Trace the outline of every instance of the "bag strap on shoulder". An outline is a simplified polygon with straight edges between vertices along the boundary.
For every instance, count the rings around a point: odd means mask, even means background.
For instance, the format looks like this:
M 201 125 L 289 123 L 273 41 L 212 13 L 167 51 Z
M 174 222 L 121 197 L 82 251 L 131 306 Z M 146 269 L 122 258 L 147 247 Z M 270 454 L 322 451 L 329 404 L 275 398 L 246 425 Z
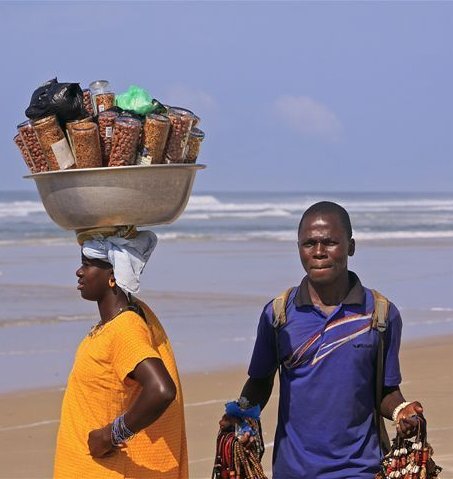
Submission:
M 289 296 L 294 288 L 292 287 L 286 290 L 274 299 L 272 303 L 273 315 L 273 322 L 272 324 L 274 328 L 278 328 L 286 324 L 287 319 L 286 314 L 286 308 Z
M 388 299 L 376 290 L 371 290 L 374 300 L 374 309 L 372 315 L 372 328 L 378 330 L 378 346 L 376 368 L 375 417 L 375 421 L 379 439 L 379 443 L 382 451 L 385 455 L 390 449 L 390 441 L 385 426 L 384 420 L 380 412 L 380 406 L 383 398 L 384 378 L 384 360 L 385 338 L 385 333 L 387 328 L 389 308 L 390 303 Z
M 387 328 L 387 321 L 390 303 L 388 299 L 382 294 L 375 290 L 371 290 L 374 300 L 374 309 L 372 315 L 372 328 L 376 329 L 380 332 L 384 332 Z

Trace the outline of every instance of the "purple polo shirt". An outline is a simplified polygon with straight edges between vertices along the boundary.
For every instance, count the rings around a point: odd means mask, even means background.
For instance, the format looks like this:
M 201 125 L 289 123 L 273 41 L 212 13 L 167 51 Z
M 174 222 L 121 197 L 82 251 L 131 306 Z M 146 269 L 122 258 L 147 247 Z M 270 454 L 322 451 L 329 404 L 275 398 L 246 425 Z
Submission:
M 273 463 L 273 479 L 341 479 L 362 478 L 373 479 L 375 473 L 379 471 L 380 452 L 373 414 L 375 399 L 375 378 L 378 335 L 376 330 L 370 328 L 374 301 L 370 290 L 362 286 L 358 277 L 350 271 L 351 289 L 343 302 L 328 316 L 312 304 L 308 291 L 308 281 L 305 276 L 300 286 L 291 292 L 287 307 L 287 323 L 278 330 L 278 347 L 280 360 L 283 364 L 280 382 L 280 393 L 278 421 L 274 444 Z M 253 378 L 263 378 L 273 374 L 277 367 L 277 355 L 275 331 L 272 325 L 272 301 L 265 306 L 259 322 L 257 337 L 249 369 L 249 376 Z M 385 342 L 385 386 L 397 386 L 401 381 L 398 355 L 400 343 L 402 323 L 397 308 L 391 303 Z

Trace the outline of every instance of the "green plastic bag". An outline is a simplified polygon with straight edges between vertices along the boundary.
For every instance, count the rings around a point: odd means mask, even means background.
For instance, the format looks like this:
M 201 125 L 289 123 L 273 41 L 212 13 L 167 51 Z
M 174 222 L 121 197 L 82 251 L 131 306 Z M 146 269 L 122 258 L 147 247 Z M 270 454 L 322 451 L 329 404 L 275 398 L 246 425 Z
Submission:
M 116 96 L 115 102 L 117 106 L 123 109 L 135 112 L 142 115 L 146 115 L 154 110 L 153 99 L 147 91 L 135 85 L 131 85 L 127 91 Z

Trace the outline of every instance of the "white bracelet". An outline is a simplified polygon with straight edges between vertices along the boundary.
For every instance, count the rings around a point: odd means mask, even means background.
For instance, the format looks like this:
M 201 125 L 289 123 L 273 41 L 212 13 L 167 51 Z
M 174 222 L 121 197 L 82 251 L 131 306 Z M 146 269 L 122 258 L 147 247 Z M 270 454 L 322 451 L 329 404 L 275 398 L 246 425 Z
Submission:
M 397 422 L 398 415 L 402 409 L 403 409 L 410 404 L 412 404 L 409 402 L 404 402 L 395 407 L 395 408 L 392 414 L 392 420 L 395 422 Z

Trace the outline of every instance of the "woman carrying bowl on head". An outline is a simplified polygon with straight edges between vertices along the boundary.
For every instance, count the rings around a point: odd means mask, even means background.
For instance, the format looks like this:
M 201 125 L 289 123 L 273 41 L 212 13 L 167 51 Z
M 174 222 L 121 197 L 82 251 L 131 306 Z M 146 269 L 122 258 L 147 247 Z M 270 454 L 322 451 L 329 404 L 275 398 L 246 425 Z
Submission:
M 181 387 L 171 346 L 164 330 L 150 308 L 131 295 L 139 290 L 139 277 L 157 242 L 155 234 L 149 231 L 133 232 L 133 238 L 114 236 L 95 236 L 82 243 L 82 264 L 76 272 L 79 292 L 84 299 L 97 302 L 100 316 L 100 320 L 82 341 L 77 351 L 63 401 L 54 468 L 54 478 L 115 478 L 188 479 L 187 452 Z

